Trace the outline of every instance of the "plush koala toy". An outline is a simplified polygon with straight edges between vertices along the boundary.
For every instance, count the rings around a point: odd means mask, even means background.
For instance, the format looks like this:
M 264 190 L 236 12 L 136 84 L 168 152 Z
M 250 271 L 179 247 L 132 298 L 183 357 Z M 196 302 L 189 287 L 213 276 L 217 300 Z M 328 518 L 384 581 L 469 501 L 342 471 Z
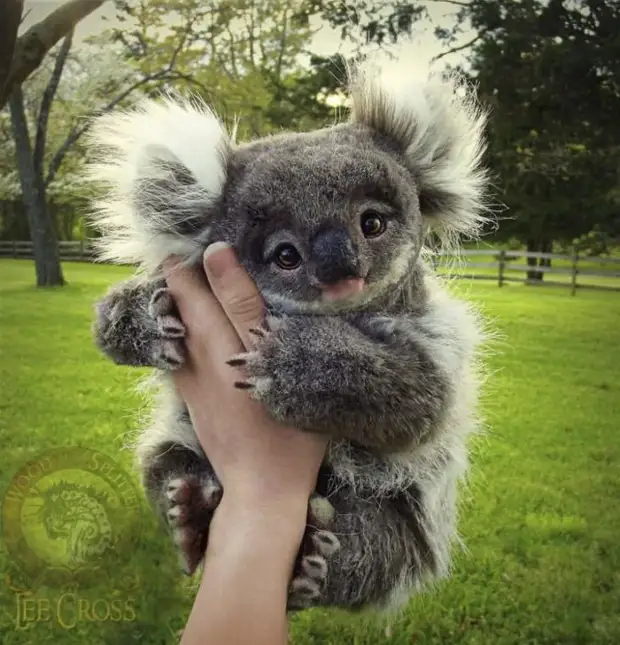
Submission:
M 429 235 L 453 243 L 463 234 L 474 237 L 486 220 L 486 173 L 482 167 L 484 116 L 469 87 L 457 78 L 416 69 L 410 62 L 378 65 L 372 62 L 349 68 L 350 115 L 348 121 L 308 133 L 278 134 L 240 145 L 213 112 L 199 101 L 168 97 L 100 117 L 93 133 L 97 161 L 92 176 L 108 188 L 94 218 L 102 233 L 102 255 L 105 260 L 139 265 L 134 277 L 112 289 L 97 305 L 96 342 L 105 354 L 118 364 L 157 367 L 161 390 L 151 424 L 140 435 L 137 452 L 145 488 L 166 519 L 190 575 L 204 557 L 210 519 L 223 491 L 195 434 L 183 402 L 175 397 L 169 373 L 184 361 L 184 328 L 162 278 L 161 265 L 171 253 L 191 264 L 200 265 L 205 247 L 216 240 L 231 244 L 266 300 L 268 315 L 251 352 L 230 361 L 245 372 L 243 386 L 279 420 L 297 428 L 327 434 L 331 441 L 309 506 L 308 525 L 290 585 L 289 608 L 325 605 L 351 608 L 395 606 L 404 601 L 425 582 L 447 574 L 456 526 L 457 485 L 468 465 L 466 440 L 477 425 L 478 348 L 482 339 L 480 319 L 468 305 L 448 295 L 425 261 Z

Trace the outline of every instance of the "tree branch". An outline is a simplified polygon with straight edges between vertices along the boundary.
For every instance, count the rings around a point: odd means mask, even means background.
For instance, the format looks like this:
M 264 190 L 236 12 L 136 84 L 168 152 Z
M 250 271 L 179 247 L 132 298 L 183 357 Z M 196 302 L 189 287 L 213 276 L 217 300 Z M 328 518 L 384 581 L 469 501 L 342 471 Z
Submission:
M 255 57 L 254 37 L 255 31 L 255 4 L 254 0 L 250 4 L 250 9 L 249 13 L 250 17 L 249 32 L 250 36 L 249 45 L 249 51 L 250 61 L 253 68 L 256 68 Z
M 49 186 L 54 178 L 70 148 L 76 143 L 89 128 L 94 117 L 108 112 L 113 109 L 133 92 L 151 81 L 160 81 L 172 79 L 174 75 L 173 70 L 179 55 L 194 23 L 194 19 L 189 19 L 185 31 L 173 53 L 166 68 L 158 72 L 146 75 L 134 83 L 102 108 L 93 112 L 87 116 L 81 126 L 75 126 L 52 158 L 45 179 L 45 187 Z
M 287 13 L 288 7 L 285 6 L 282 19 L 282 29 L 279 41 L 279 49 L 276 67 L 276 82 L 279 86 L 281 84 L 282 68 L 284 56 L 284 52 L 286 48 L 287 31 L 288 23 L 288 17 Z
M 171 74 L 171 70 L 168 68 L 154 74 L 150 74 L 141 78 L 103 107 L 84 117 L 82 125 L 74 127 L 57 151 L 51 161 L 48 170 L 45 180 L 46 188 L 52 182 L 66 155 L 72 145 L 74 145 L 89 128 L 94 117 L 108 112 L 113 109 L 133 92 L 140 87 L 151 81 L 160 81 L 168 79 Z
M 15 44 L 23 10 L 23 0 L 4 0 L 0 5 L 0 93 L 4 93 L 11 69 L 14 55 Z
M 452 0 L 429 0 L 432 2 L 437 2 L 468 8 L 471 6 L 471 3 L 466 1 Z
M 190 75 L 182 73 L 174 70 L 166 80 L 183 80 L 201 90 L 203 96 L 208 98 L 208 102 L 214 103 L 211 90 L 206 86 L 202 83 L 194 78 Z
M 182 34 L 177 45 L 173 51 L 171 57 L 170 61 L 167 66 L 167 71 L 171 72 L 176 65 L 177 60 L 182 50 L 183 50 L 194 25 L 196 18 L 192 18 L 188 18 Z
M 27 18 L 30 14 L 32 11 L 32 9 L 30 8 L 23 14 L 20 23 L 20 25 L 25 22 Z
M 189 76 L 178 72 L 174 69 L 178 58 L 186 42 L 194 24 L 196 18 L 189 18 L 179 42 L 173 51 L 168 65 L 162 70 L 144 76 L 131 85 L 103 107 L 84 117 L 82 124 L 74 127 L 54 155 L 50 163 L 45 180 L 45 186 L 48 187 L 55 177 L 66 155 L 70 149 L 88 130 L 94 117 L 110 111 L 127 98 L 131 93 L 150 82 L 183 79 L 200 87 L 203 91 L 207 91 L 205 87 Z
M 240 77 L 237 66 L 235 50 L 235 43 L 234 36 L 230 27 L 228 24 L 227 28 L 227 32 L 229 36 L 229 52 L 232 71 L 234 76 L 235 80 L 239 80 Z
M 54 98 L 56 94 L 65 64 L 72 45 L 74 30 L 72 29 L 65 38 L 58 53 L 53 70 L 42 97 L 39 113 L 37 120 L 37 127 L 33 157 L 33 162 L 36 173 L 42 177 L 45 152 L 45 148 L 49 115 Z
M 34 25 L 23 35 L 17 40 L 13 61 L 8 78 L 0 92 L 0 109 L 5 105 L 11 92 L 15 86 L 21 85 L 38 67 L 49 50 L 53 47 L 74 28 L 77 23 L 102 5 L 105 0 L 70 0 L 51 12 L 45 19 Z
M 31 143 L 21 87 L 18 86 L 11 94 L 9 103 L 13 133 L 16 146 L 16 156 L 22 160 L 24 164 L 31 159 Z
M 483 30 L 469 41 L 459 46 L 453 47 L 445 51 L 440 53 L 432 58 L 430 62 L 433 63 L 449 55 L 462 51 L 471 47 L 475 44 L 486 34 L 488 30 Z

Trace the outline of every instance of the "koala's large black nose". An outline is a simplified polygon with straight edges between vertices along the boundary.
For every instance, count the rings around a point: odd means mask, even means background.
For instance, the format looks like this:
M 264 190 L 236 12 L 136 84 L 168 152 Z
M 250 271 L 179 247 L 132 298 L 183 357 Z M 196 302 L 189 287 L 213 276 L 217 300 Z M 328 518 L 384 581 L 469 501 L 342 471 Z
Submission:
M 344 279 L 358 277 L 359 262 L 351 240 L 346 230 L 330 229 L 321 232 L 315 238 L 312 244 L 312 257 L 316 264 L 316 276 L 324 284 L 337 282 Z

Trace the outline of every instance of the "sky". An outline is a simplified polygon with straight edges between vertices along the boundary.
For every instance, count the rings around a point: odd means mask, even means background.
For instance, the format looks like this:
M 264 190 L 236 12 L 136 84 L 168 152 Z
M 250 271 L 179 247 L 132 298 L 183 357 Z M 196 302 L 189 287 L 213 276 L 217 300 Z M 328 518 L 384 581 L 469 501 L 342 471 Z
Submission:
M 396 50 L 402 56 L 415 56 L 417 60 L 429 60 L 443 50 L 432 32 L 434 26 L 450 27 L 453 23 L 453 15 L 456 7 L 448 2 L 428 0 L 427 7 L 430 17 L 430 22 L 418 23 L 409 42 L 405 42 L 398 46 Z M 113 1 L 108 0 L 103 6 L 84 19 L 78 26 L 76 30 L 76 40 L 80 40 L 87 36 L 99 33 L 113 22 L 115 14 Z M 323 24 L 313 40 L 312 48 L 315 53 L 325 55 L 337 52 L 347 53 L 347 47 L 340 39 L 339 31 L 331 28 L 327 24 Z M 63 2 L 59 0 L 25 0 L 25 10 L 29 12 L 22 25 L 22 31 L 42 19 Z M 451 63 L 458 63 L 463 57 L 459 54 L 455 54 L 445 59 Z M 464 32 L 460 42 L 468 40 L 471 36 Z

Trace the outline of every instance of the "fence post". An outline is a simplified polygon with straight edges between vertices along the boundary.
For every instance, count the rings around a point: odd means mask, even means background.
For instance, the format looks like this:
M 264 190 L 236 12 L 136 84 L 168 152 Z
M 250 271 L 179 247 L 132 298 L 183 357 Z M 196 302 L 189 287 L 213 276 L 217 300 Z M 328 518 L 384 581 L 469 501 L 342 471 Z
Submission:
M 84 250 L 85 252 L 84 245 L 84 239 L 81 239 L 80 242 L 80 259 L 82 262 L 85 261 L 85 257 Z
M 498 286 L 501 288 L 503 285 L 504 279 L 504 275 L 506 256 L 506 252 L 503 248 L 499 254 L 498 277 Z
M 15 240 L 13 240 L 13 248 L 12 255 L 13 253 L 13 258 L 17 258 L 17 241 Z
M 578 254 L 577 247 L 573 245 L 572 256 L 572 265 L 571 288 L 571 295 L 575 297 L 577 287 L 578 261 Z

